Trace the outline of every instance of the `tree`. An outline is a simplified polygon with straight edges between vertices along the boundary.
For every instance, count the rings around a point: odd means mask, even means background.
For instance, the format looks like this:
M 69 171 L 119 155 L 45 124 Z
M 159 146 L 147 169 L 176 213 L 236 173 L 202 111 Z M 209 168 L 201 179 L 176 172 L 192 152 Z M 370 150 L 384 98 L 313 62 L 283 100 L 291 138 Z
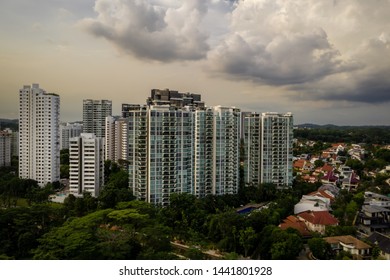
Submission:
M 323 167 L 325 163 L 323 162 L 325 161 L 320 160 L 316 160 L 314 163 L 315 168 Z
M 257 238 L 256 232 L 254 231 L 252 227 L 248 227 L 239 231 L 239 241 L 240 245 L 244 248 L 244 256 L 246 257 L 248 256 L 248 252 L 253 249 L 255 242 Z
M 332 259 L 333 255 L 333 251 L 332 250 L 331 245 L 322 238 L 313 238 L 308 241 L 308 243 L 309 247 L 315 258 L 322 260 L 325 260 Z

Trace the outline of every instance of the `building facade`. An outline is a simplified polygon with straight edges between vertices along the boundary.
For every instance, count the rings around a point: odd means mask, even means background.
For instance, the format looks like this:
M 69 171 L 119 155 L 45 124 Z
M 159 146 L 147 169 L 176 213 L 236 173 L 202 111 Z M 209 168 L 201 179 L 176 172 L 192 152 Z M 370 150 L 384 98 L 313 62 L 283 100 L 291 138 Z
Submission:
M 178 107 L 168 104 L 164 105 L 126 106 L 125 112 L 128 121 L 129 173 L 129 183 L 134 195 L 139 199 L 155 204 L 168 205 L 171 193 L 189 193 L 201 197 L 210 194 L 218 195 L 225 194 L 233 194 L 238 191 L 239 183 L 239 150 L 240 114 L 239 109 L 219 106 L 210 108 L 191 106 Z
M 12 151 L 11 147 L 12 139 L 12 134 L 6 131 L 0 131 L 0 167 L 9 166 L 11 166 L 11 155 Z
M 47 93 L 36 84 L 24 86 L 19 92 L 19 176 L 23 178 L 36 180 L 42 186 L 50 182 L 59 181 L 60 177 L 60 144 L 59 125 L 60 103 L 60 98 L 57 94 Z
M 243 127 L 244 152 L 245 156 L 244 165 L 245 174 L 244 175 L 246 183 L 256 185 L 263 183 L 274 183 L 278 188 L 291 187 L 293 179 L 293 155 L 292 151 L 293 145 L 293 117 L 291 113 L 284 114 L 274 113 L 252 113 L 250 114 L 245 114 L 243 118 Z
M 99 195 L 100 191 L 104 184 L 104 142 L 103 138 L 100 138 L 91 133 L 82 133 L 79 137 L 71 138 L 70 141 L 69 155 L 70 165 L 69 167 L 70 171 L 69 176 L 70 193 L 76 196 L 80 196 L 85 192 L 89 192 L 92 196 L 96 197 Z
M 122 118 L 118 117 L 108 116 L 105 122 L 105 160 L 109 160 L 113 161 L 118 162 L 122 159 L 125 163 L 128 158 L 128 123 L 126 118 Z
M 83 133 L 94 133 L 97 137 L 101 137 L 101 138 L 105 137 L 105 118 L 112 115 L 112 101 L 108 100 L 94 100 L 88 99 L 83 101 Z
M 65 124 L 61 124 L 60 127 L 60 146 L 61 150 L 64 149 L 69 149 L 69 142 L 71 138 L 78 137 L 82 132 L 82 125 L 78 123 L 67 123 Z

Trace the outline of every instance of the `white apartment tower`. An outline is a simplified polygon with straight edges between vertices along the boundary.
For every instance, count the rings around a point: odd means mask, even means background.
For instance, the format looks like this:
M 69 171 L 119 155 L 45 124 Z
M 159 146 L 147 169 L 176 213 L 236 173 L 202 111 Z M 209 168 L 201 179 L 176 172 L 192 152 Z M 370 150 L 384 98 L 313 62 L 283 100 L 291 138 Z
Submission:
M 293 117 L 291 113 L 284 114 L 274 113 L 252 113 L 243 115 L 243 130 L 245 158 L 244 167 L 245 173 L 244 177 L 247 184 L 257 185 L 261 183 L 274 183 L 278 188 L 291 187 L 293 179 L 292 172 L 292 167 L 293 155 L 292 151 L 293 145 Z
M 12 134 L 6 131 L 0 131 L 0 167 L 7 166 L 11 166 L 11 152 L 12 152 L 11 148 L 12 138 Z
M 127 161 L 128 157 L 128 122 L 126 118 L 122 118 L 118 117 L 108 116 L 105 121 L 105 160 L 109 160 L 117 162 L 121 160 Z
M 78 123 L 68 123 L 60 125 L 60 146 L 61 150 L 64 149 L 69 149 L 69 142 L 71 138 L 78 137 L 82 132 L 82 125 Z
M 240 110 L 234 107 L 226 107 L 219 106 L 213 107 L 214 115 L 214 126 L 213 130 L 214 134 L 213 141 L 213 174 L 214 172 L 213 180 L 214 194 L 218 195 L 229 194 L 234 194 L 238 192 L 239 184 L 239 176 L 240 160 L 239 156 L 240 146 Z
M 171 193 L 193 193 L 192 158 L 192 141 L 193 135 L 192 124 L 192 112 L 186 109 L 175 109 L 167 105 L 154 105 L 152 106 L 142 106 L 137 110 L 128 112 L 128 125 L 129 131 L 128 139 L 129 155 L 128 159 L 129 163 L 129 185 L 137 199 L 160 205 L 168 205 Z
M 83 133 L 94 133 L 97 137 L 101 137 L 101 138 L 105 137 L 105 118 L 112 115 L 112 101 L 108 100 L 94 100 L 88 99 L 83 101 Z
M 178 107 L 171 104 L 161 105 L 151 105 L 139 106 L 126 104 L 126 113 L 128 122 L 129 172 L 129 185 L 137 199 L 160 205 L 168 205 L 171 193 L 188 193 L 203 197 L 209 194 L 217 195 L 237 193 L 239 185 L 239 173 L 240 113 L 238 109 L 229 107 L 202 107 L 190 106 Z
M 104 183 L 104 142 L 103 138 L 97 137 L 93 134 L 89 133 L 82 133 L 79 137 L 71 138 L 70 141 L 69 153 L 70 159 L 70 177 L 69 181 L 70 187 L 70 194 L 77 196 L 81 196 L 84 192 L 88 192 L 92 194 L 92 196 L 97 197 Z
M 19 176 L 22 178 L 27 178 L 36 180 L 42 186 L 50 182 L 59 181 L 60 177 L 60 145 L 59 126 L 60 98 L 57 94 L 47 93 L 36 84 L 24 86 L 19 92 Z

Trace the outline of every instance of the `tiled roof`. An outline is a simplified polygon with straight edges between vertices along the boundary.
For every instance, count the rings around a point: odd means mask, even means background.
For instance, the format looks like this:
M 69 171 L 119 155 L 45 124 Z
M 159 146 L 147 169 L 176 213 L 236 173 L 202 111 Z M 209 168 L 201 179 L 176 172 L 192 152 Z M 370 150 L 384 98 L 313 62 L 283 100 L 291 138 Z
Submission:
M 280 228 L 284 230 L 288 228 L 293 228 L 299 231 L 301 235 L 305 237 L 307 236 L 311 236 L 311 234 L 307 227 L 305 223 L 296 217 L 291 215 L 292 216 L 289 216 L 285 219 L 283 221 L 279 226 Z
M 333 171 L 333 166 L 326 164 L 321 168 L 322 173 L 323 172 L 328 172 L 326 173 Z
M 318 211 L 314 212 L 310 211 L 306 211 L 308 212 L 303 212 L 297 215 L 308 222 L 312 224 L 321 225 L 338 225 L 338 220 L 327 211 Z
M 334 182 L 338 180 L 338 177 L 334 175 L 333 171 L 328 172 L 324 177 L 321 178 L 324 180 L 326 180 L 330 182 Z
M 293 164 L 294 168 L 297 168 L 302 169 L 306 166 L 310 168 L 313 165 L 310 162 L 304 159 L 300 159 L 296 161 Z
M 325 241 L 331 244 L 342 243 L 349 245 L 352 245 L 354 248 L 359 249 L 367 249 L 371 248 L 371 246 L 356 238 L 350 235 L 345 235 L 347 236 L 338 236 L 328 237 L 324 238 Z
M 324 191 L 320 190 L 307 194 L 309 195 L 307 196 L 315 196 L 327 198 L 331 200 L 332 202 L 335 199 L 334 196 L 331 195 Z

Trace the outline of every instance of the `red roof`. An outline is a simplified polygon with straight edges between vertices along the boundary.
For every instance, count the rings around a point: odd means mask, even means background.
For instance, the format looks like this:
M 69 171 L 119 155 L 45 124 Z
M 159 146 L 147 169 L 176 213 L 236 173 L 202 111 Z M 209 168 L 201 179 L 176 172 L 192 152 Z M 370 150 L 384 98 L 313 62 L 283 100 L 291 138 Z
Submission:
M 333 166 L 326 164 L 321 168 L 322 172 L 328 172 L 326 173 L 333 171 Z
M 297 216 L 292 216 L 289 216 L 285 219 L 283 221 L 279 226 L 281 229 L 285 230 L 288 228 L 293 228 L 299 231 L 302 236 L 311 236 L 310 232 L 307 227 L 305 223 L 296 217 Z
M 310 196 L 314 196 L 327 198 L 331 200 L 332 201 L 334 200 L 334 196 L 331 195 L 324 191 L 320 190 L 307 194 Z
M 321 225 L 326 225 L 324 226 L 331 225 L 338 225 L 338 220 L 327 211 L 317 211 L 315 212 L 310 211 L 304 212 L 303 212 L 297 215 L 308 222 L 312 224 Z

